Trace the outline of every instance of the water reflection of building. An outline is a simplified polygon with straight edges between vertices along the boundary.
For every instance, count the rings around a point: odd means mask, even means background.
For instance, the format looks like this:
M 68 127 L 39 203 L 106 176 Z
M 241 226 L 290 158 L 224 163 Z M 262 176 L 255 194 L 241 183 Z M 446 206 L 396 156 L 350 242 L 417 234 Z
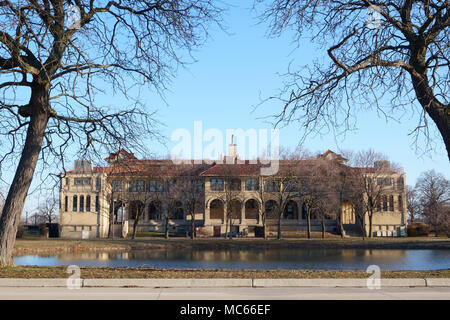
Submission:
M 88 162 L 77 161 L 74 169 L 61 178 L 61 203 L 60 216 L 61 236 L 66 238 L 99 237 L 107 237 L 111 221 L 115 235 L 121 235 L 124 221 L 128 221 L 128 225 L 132 226 L 139 210 L 143 210 L 143 214 L 138 224 L 138 231 L 164 231 L 165 227 L 164 217 L 165 195 L 162 180 L 170 176 L 175 180 L 192 179 L 199 182 L 199 190 L 204 206 L 195 213 L 195 223 L 202 236 L 223 236 L 227 229 L 226 206 L 231 205 L 233 231 L 255 236 L 263 225 L 261 213 L 264 206 L 269 231 L 277 229 L 277 219 L 274 215 L 275 209 L 278 205 L 275 186 L 267 182 L 263 183 L 265 203 L 260 202 L 261 165 L 248 161 L 238 162 L 235 145 L 230 145 L 229 156 L 225 159 L 231 159 L 232 164 L 207 163 L 178 165 L 169 160 L 138 160 L 132 153 L 122 150 L 107 157 L 108 167 L 94 167 Z M 383 193 L 373 218 L 373 235 L 399 235 L 399 227 L 406 225 L 405 175 L 391 172 L 379 180 L 384 184 Z M 306 206 L 299 197 L 295 197 L 287 203 L 281 222 L 283 231 L 295 232 L 306 230 Z M 169 223 L 169 230 L 186 234 L 190 230 L 191 218 L 183 208 L 185 199 L 173 199 L 178 205 L 174 206 Z M 360 229 L 355 215 L 355 205 L 346 199 L 340 205 L 342 222 L 350 235 Z M 315 161 L 331 161 L 347 168 L 352 168 L 345 165 L 346 159 L 331 151 L 327 151 L 315 160 L 307 160 L 309 165 L 314 166 Z M 325 221 L 326 231 L 335 233 L 337 224 L 332 217 L 336 214 L 330 213 Z M 312 215 L 311 230 L 320 231 L 322 227 L 319 217 Z M 281 177 L 290 163 L 285 160 L 280 160 L 280 168 L 275 178 Z M 224 184 L 228 182 L 233 189 L 233 200 L 229 202 L 225 201 L 227 189 Z M 368 218 L 363 222 L 368 230 Z

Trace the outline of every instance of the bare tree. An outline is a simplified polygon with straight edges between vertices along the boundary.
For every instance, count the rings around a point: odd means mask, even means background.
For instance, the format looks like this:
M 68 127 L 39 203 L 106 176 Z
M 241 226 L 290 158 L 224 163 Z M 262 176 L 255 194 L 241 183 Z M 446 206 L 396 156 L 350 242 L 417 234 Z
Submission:
M 410 222 L 414 222 L 420 217 L 421 213 L 421 207 L 419 199 L 417 190 L 416 189 L 409 186 L 407 186 L 406 195 L 406 204 Z
M 137 229 L 139 223 L 145 215 L 145 207 L 146 203 L 148 203 L 152 196 L 151 195 L 146 188 L 144 179 L 139 179 L 131 182 L 130 189 L 128 193 L 127 199 L 130 207 L 130 218 L 133 219 L 133 224 L 132 239 L 136 238 Z
M 241 181 L 234 173 L 234 168 L 235 164 L 224 164 L 224 177 L 224 191 L 222 195 L 222 199 L 225 205 L 225 215 L 226 223 L 225 238 L 232 239 L 233 235 L 233 219 L 237 218 L 242 212 L 236 212 L 237 206 L 238 201 L 239 203 L 238 197 L 241 191 L 242 186 Z
M 162 205 L 162 212 L 164 220 L 164 226 L 165 238 L 169 239 L 170 219 L 174 218 L 178 213 L 183 211 L 183 205 L 181 201 L 180 194 L 180 190 L 182 186 L 178 173 L 179 171 L 171 167 L 160 179 L 162 186 L 162 190 L 160 193 L 160 197 Z
M 93 156 L 100 149 L 117 150 L 117 146 L 125 146 L 135 150 L 143 150 L 142 138 L 158 134 L 154 127 L 156 123 L 139 98 L 138 86 L 151 85 L 160 91 L 175 72 L 177 65 L 187 62 L 182 53 L 191 50 L 201 44 L 207 35 L 207 27 L 210 22 L 220 22 L 221 9 L 211 0 L 143 1 L 112 1 L 99 3 L 95 1 L 30 1 L 0 1 L 0 89 L 2 93 L 0 100 L 2 149 L 1 164 L 8 159 L 19 158 L 15 175 L 10 187 L 0 221 L 0 265 L 13 265 L 12 253 L 17 228 L 24 203 L 40 154 L 43 160 L 49 162 L 49 156 L 61 161 L 66 150 L 77 142 L 82 154 Z M 118 105 L 103 106 L 96 102 L 96 97 L 113 94 L 131 102 L 129 107 L 117 99 Z
M 54 197 L 49 197 L 44 203 L 39 206 L 38 210 L 38 214 L 42 217 L 42 222 L 51 224 L 57 219 L 58 215 L 58 208 L 59 204 L 58 200 Z
M 277 240 L 282 238 L 281 222 L 284 216 L 286 208 L 290 201 L 297 197 L 298 193 L 298 188 L 297 190 L 298 167 L 301 160 L 294 159 L 291 154 L 281 155 L 282 161 L 280 168 L 276 175 L 267 179 L 265 186 L 265 191 L 270 193 L 277 203 L 275 210 L 277 221 Z
M 186 178 L 182 181 L 182 186 L 180 189 L 180 198 L 183 200 L 186 213 L 190 215 L 191 221 L 191 239 L 194 239 L 196 235 L 195 232 L 195 214 L 200 211 L 204 209 L 204 182 L 200 179 L 195 179 L 190 177 Z
M 356 167 L 355 172 L 355 191 L 360 200 L 356 201 L 361 205 L 363 210 L 357 210 L 359 213 L 359 220 L 364 235 L 366 233 L 365 222 L 365 217 L 367 216 L 369 224 L 368 237 L 373 237 L 372 226 L 373 217 L 376 211 L 380 211 L 381 203 L 383 199 L 389 191 L 393 184 L 391 174 L 401 170 L 397 166 L 389 163 L 386 156 L 370 149 L 366 151 L 361 151 L 356 154 L 353 162 Z
M 330 176 L 329 187 L 334 190 L 334 193 L 337 198 L 336 211 L 335 215 L 338 228 L 338 232 L 343 239 L 345 233 L 343 225 L 343 214 L 341 206 L 345 201 L 350 199 L 352 194 L 352 180 L 354 176 L 354 173 L 351 168 L 338 161 L 330 161 L 329 164 L 328 172 Z M 347 151 L 344 160 L 348 161 L 347 157 L 349 158 L 351 157 L 351 153 Z
M 339 184 L 336 180 L 342 177 L 336 177 L 335 173 L 333 169 L 336 165 L 335 161 L 329 160 L 318 159 L 314 170 L 317 171 L 314 181 L 317 185 L 316 191 L 319 193 L 316 203 L 316 216 L 321 220 L 322 238 L 325 238 L 326 228 L 326 219 L 337 219 L 337 213 L 340 209 L 342 196 L 335 190 L 340 188 L 340 185 L 336 189 L 336 184 Z
M 258 186 L 256 192 L 259 204 L 258 204 L 260 208 L 260 214 L 262 221 L 263 229 L 263 233 L 264 239 L 268 239 L 267 224 L 267 214 L 265 205 L 267 200 L 266 193 L 264 189 L 265 184 L 269 179 L 264 176 L 260 176 L 258 179 Z
M 280 0 L 256 0 L 266 3 L 260 16 L 262 22 L 269 21 L 269 33 L 273 36 L 278 36 L 288 30 L 293 30 L 296 41 L 311 40 L 322 47 L 328 62 L 316 62 L 300 70 L 290 69 L 286 76 L 286 85 L 278 97 L 284 105 L 280 113 L 275 115 L 278 122 L 295 122 L 305 130 L 305 134 L 329 131 L 340 133 L 354 126 L 352 120 L 360 110 L 374 109 L 386 117 L 400 120 L 405 109 L 414 112 L 418 103 L 420 109 L 417 127 L 412 131 L 417 134 L 423 131 L 428 140 L 428 116 L 432 119 L 441 135 L 450 161 L 450 115 L 449 111 L 450 73 L 450 9 L 449 0 L 384 1 L 336 1 L 320 0 L 302 1 Z
M 428 223 L 432 226 L 435 231 L 436 237 L 440 231 L 450 235 L 450 182 L 445 178 L 443 174 L 435 172 L 434 170 L 430 170 L 422 173 L 419 177 L 416 184 L 416 190 L 418 191 L 420 199 L 420 203 L 423 210 L 423 215 Z

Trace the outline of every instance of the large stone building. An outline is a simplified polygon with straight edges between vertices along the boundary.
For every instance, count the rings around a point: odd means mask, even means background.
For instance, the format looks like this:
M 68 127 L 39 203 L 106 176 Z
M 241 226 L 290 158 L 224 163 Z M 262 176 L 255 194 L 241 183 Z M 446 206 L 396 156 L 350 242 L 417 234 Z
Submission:
M 170 217 L 168 224 L 169 231 L 187 234 L 191 229 L 192 216 L 195 216 L 195 225 L 198 236 L 220 236 L 226 234 L 230 224 L 233 234 L 249 236 L 260 236 L 263 223 L 263 208 L 266 218 L 267 232 L 276 232 L 279 222 L 284 232 L 306 231 L 308 212 L 308 203 L 296 187 L 290 187 L 288 195 L 279 190 L 288 190 L 287 183 L 301 177 L 296 172 L 297 167 L 313 168 L 320 162 L 329 162 L 346 170 L 363 171 L 363 175 L 371 178 L 380 192 L 377 196 L 372 220 L 374 236 L 399 236 L 406 225 L 405 174 L 391 171 L 388 162 L 376 163 L 374 168 L 355 168 L 345 165 L 346 159 L 330 150 L 314 159 L 293 161 L 280 159 L 278 172 L 273 176 L 261 176 L 262 164 L 237 159 L 235 145 L 231 145 L 225 162 L 177 164 L 169 160 L 139 160 L 131 153 L 121 150 L 105 158 L 109 165 L 104 167 L 94 167 L 87 161 L 75 161 L 75 168 L 61 176 L 61 186 L 60 233 L 62 238 L 83 238 L 106 237 L 110 234 L 123 235 L 130 231 L 135 219 L 139 218 L 137 232 L 164 231 L 166 227 L 166 216 Z M 327 232 L 337 232 L 338 224 L 336 216 L 341 220 L 347 235 L 357 235 L 361 224 L 369 231 L 368 215 L 355 215 L 356 210 L 365 210 L 344 191 L 340 197 L 333 196 L 337 201 L 328 212 L 319 217 L 316 213 L 309 217 L 312 231 L 320 231 L 324 226 Z M 193 214 L 186 210 L 186 194 L 182 181 L 195 181 L 198 185 L 197 199 L 200 203 Z M 276 208 L 281 203 L 285 210 L 278 216 Z M 182 190 L 170 192 L 179 181 Z M 376 167 L 385 167 L 382 174 L 375 174 Z M 364 200 L 369 196 L 363 193 Z M 169 202 L 175 204 L 169 208 Z

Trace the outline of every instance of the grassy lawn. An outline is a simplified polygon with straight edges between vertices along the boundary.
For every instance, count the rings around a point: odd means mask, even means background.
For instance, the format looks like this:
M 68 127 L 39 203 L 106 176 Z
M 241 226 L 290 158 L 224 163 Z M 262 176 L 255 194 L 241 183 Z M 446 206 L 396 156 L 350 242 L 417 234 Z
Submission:
M 407 238 L 375 238 L 363 240 L 360 238 L 347 238 L 343 239 L 337 238 L 322 239 L 318 238 L 308 239 L 284 239 L 280 240 L 272 239 L 268 240 L 251 238 L 243 238 L 228 240 L 221 238 L 200 239 L 178 238 L 169 239 L 149 237 L 140 237 L 135 240 L 127 239 L 103 239 L 81 240 L 49 239 L 17 239 L 15 246 L 15 254 L 37 253 L 42 252 L 87 251 L 103 251 L 116 250 L 121 251 L 145 249 L 185 248 L 208 249 L 216 249 L 220 248 L 235 249 L 247 249 L 258 248 L 262 249 L 293 248 L 320 248 L 387 249 L 450 249 L 450 238 L 427 237 Z
M 94 267 L 81 267 L 81 278 L 367 278 L 369 275 L 364 271 L 350 271 L 294 270 L 231 270 L 227 269 L 207 270 L 183 269 L 165 269 L 143 268 L 116 268 Z M 62 266 L 48 267 L 26 266 L 0 268 L 0 278 L 67 278 L 66 267 Z M 381 271 L 381 278 L 450 278 L 450 269 L 446 270 L 422 271 Z

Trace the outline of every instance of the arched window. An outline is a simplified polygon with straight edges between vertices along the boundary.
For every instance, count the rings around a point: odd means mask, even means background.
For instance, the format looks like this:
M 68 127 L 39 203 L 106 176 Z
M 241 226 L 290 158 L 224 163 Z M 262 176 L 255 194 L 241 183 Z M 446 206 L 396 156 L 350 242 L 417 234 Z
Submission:
M 73 198 L 73 211 L 76 212 L 77 210 L 77 205 L 78 199 L 77 195 L 74 195 Z
M 265 204 L 265 214 L 268 219 L 273 219 L 277 218 L 276 215 L 276 209 L 278 205 L 274 200 L 268 200 Z
M 210 218 L 213 219 L 223 219 L 224 217 L 224 208 L 223 203 L 221 200 L 215 199 L 210 204 Z
M 284 218 L 287 219 L 298 219 L 298 215 L 297 204 L 293 201 L 289 201 L 287 205 L 285 207 L 284 214 Z
M 172 213 L 172 218 L 176 220 L 180 220 L 184 219 L 184 212 L 182 203 L 180 201 L 176 201 L 175 204 L 174 209 Z
M 152 201 L 149 206 L 148 209 L 149 219 L 152 220 L 161 220 L 161 202 L 159 201 Z
M 258 219 L 259 215 L 258 210 L 258 204 L 256 200 L 252 199 L 245 201 L 245 218 L 248 219 Z

